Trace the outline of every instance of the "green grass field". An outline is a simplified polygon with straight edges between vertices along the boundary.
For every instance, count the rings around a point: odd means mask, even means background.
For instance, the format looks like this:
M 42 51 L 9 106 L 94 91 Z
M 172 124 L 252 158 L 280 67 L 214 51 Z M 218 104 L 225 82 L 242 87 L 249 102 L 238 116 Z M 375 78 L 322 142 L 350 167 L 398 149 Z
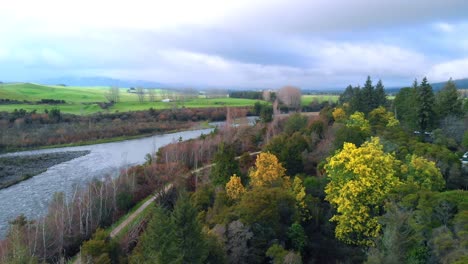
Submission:
M 27 83 L 18 83 L 16 84 L 0 84 L 0 99 L 6 99 L 22 101 L 36 102 L 43 99 L 66 100 L 65 104 L 54 105 L 21 103 L 13 104 L 0 104 L 0 111 L 4 111 L 11 112 L 15 109 L 24 109 L 29 111 L 36 110 L 43 113 L 45 109 L 58 108 L 64 113 L 68 113 L 82 115 L 97 113 L 97 112 L 110 113 L 118 111 L 122 112 L 142 110 L 146 110 L 150 108 L 159 109 L 166 109 L 176 107 L 201 108 L 206 107 L 221 107 L 230 106 L 234 107 L 253 106 L 257 100 L 232 98 L 194 98 L 181 101 L 166 103 L 161 101 L 163 94 L 161 89 L 155 89 L 155 102 L 149 102 L 147 95 L 143 103 L 139 102 L 137 94 L 133 93 L 128 93 L 126 88 L 120 89 L 120 101 L 108 109 L 102 109 L 97 102 L 107 102 L 106 95 L 109 91 L 109 87 L 96 87 L 50 86 Z M 307 105 L 314 100 L 323 101 L 330 101 L 337 102 L 338 96 L 334 95 L 304 95 L 302 98 L 302 105 Z
M 329 95 L 326 94 L 322 95 L 303 95 L 302 98 L 302 105 L 305 106 L 309 105 L 312 102 L 316 100 L 316 101 L 320 103 L 324 101 L 326 101 L 337 102 L 339 97 L 338 95 Z
M 26 83 L 20 83 L 16 84 L 0 84 L 0 99 L 5 99 L 34 102 L 46 99 L 65 100 L 66 104 L 55 105 L 22 103 L 14 104 L 0 104 L 0 111 L 4 111 L 11 112 L 15 109 L 24 109 L 30 111 L 34 109 L 42 113 L 45 109 L 58 108 L 64 113 L 79 114 L 90 114 L 98 112 L 121 112 L 143 110 L 151 108 L 158 109 L 164 109 L 183 106 L 192 108 L 211 107 L 238 106 L 252 106 L 257 100 L 230 98 L 211 98 L 213 99 L 200 98 L 188 99 L 184 101 L 172 102 L 169 103 L 161 102 L 162 96 L 161 90 L 155 90 L 155 102 L 149 102 L 147 95 L 143 103 L 139 102 L 137 94 L 133 93 L 128 93 L 126 89 L 120 89 L 120 101 L 108 109 L 101 109 L 97 102 L 107 102 L 106 95 L 109 89 L 108 87 L 74 87 L 50 86 Z

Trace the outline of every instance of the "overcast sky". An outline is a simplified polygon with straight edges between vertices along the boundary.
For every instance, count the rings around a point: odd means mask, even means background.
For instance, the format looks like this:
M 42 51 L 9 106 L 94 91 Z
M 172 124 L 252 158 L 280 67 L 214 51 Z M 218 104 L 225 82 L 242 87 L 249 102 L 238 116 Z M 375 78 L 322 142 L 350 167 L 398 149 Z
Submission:
M 212 0 L 182 1 L 178 0 L 124 1 L 83 0 L 79 1 L 15 0 L 0 3 L 0 81 L 28 81 L 67 76 L 104 76 L 113 78 L 146 80 L 164 83 L 204 86 L 276 88 L 286 85 L 294 85 L 304 88 L 343 88 L 349 84 L 362 84 L 368 74 L 376 80 L 381 78 L 386 86 L 410 85 L 413 79 L 427 76 L 430 82 L 444 81 L 451 77 L 455 79 L 468 77 L 468 0 L 392 0 L 386 1 L 364 0 L 259 0 L 240 0 L 230 1 Z

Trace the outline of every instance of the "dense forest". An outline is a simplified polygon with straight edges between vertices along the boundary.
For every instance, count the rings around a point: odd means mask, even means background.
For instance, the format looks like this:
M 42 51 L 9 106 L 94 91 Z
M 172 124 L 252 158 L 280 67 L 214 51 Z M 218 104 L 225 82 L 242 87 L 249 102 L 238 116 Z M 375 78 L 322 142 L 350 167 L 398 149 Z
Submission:
M 75 255 L 81 249 L 81 263 L 460 263 L 468 263 L 468 170 L 459 159 L 468 146 L 467 115 L 468 103 L 459 97 L 454 83 L 450 81 L 436 94 L 426 79 L 400 91 L 394 99 L 387 96 L 381 80 L 374 86 L 369 76 L 363 87 L 348 87 L 340 97 L 338 106 L 324 105 L 318 116 L 295 113 L 282 118 L 272 114 L 278 111 L 259 104 L 251 111 L 264 116 L 255 126 L 231 126 L 228 110 L 227 125 L 197 139 L 170 144 L 147 158 L 146 163 L 122 172 L 118 178 L 91 182 L 86 188 L 78 189 L 71 199 L 65 199 L 63 194 L 56 194 L 47 216 L 32 221 L 20 216 L 12 222 L 7 238 L 0 242 L 0 260 L 6 263 L 24 263 L 57 262 Z M 159 197 L 139 221 L 120 237 L 110 238 L 107 228 L 135 205 L 155 192 Z

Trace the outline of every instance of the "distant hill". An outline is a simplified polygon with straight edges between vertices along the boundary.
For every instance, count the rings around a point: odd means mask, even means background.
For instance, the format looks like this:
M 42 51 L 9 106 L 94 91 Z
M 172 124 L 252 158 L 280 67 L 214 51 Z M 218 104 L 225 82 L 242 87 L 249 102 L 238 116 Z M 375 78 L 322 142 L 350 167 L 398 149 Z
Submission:
M 123 88 L 135 87 L 152 88 L 160 88 L 164 86 L 164 84 L 156 82 L 147 81 L 139 80 L 126 80 L 116 79 L 105 77 L 101 77 L 97 76 L 95 77 L 65 77 L 55 78 L 43 80 L 38 81 L 38 83 L 49 85 L 56 85 L 77 86 L 113 86 Z
M 452 80 L 455 82 L 457 88 L 460 89 L 468 89 L 468 78 L 465 78 L 463 79 Z M 446 82 L 440 82 L 438 83 L 431 83 L 432 86 L 434 90 L 439 90 L 445 86 Z

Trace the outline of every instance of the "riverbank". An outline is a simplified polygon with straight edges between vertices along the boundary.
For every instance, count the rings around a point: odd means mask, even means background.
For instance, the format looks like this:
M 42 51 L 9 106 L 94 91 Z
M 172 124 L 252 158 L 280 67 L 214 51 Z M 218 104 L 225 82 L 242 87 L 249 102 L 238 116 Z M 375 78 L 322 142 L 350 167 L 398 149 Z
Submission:
M 0 149 L 0 155 L 5 154 L 16 152 L 29 151 L 37 150 L 58 148 L 83 146 L 99 144 L 117 142 L 136 139 L 140 139 L 160 135 L 194 130 L 212 128 L 213 126 L 206 121 L 193 123 L 189 128 L 185 129 L 183 128 L 164 131 L 157 133 L 144 133 L 136 135 L 121 136 L 91 140 L 61 144 L 57 144 L 31 147 L 13 148 Z
M 0 157 L 0 189 L 6 188 L 44 172 L 49 168 L 55 165 L 80 157 L 89 154 L 91 151 L 73 151 L 42 154 L 21 156 L 8 156 Z

